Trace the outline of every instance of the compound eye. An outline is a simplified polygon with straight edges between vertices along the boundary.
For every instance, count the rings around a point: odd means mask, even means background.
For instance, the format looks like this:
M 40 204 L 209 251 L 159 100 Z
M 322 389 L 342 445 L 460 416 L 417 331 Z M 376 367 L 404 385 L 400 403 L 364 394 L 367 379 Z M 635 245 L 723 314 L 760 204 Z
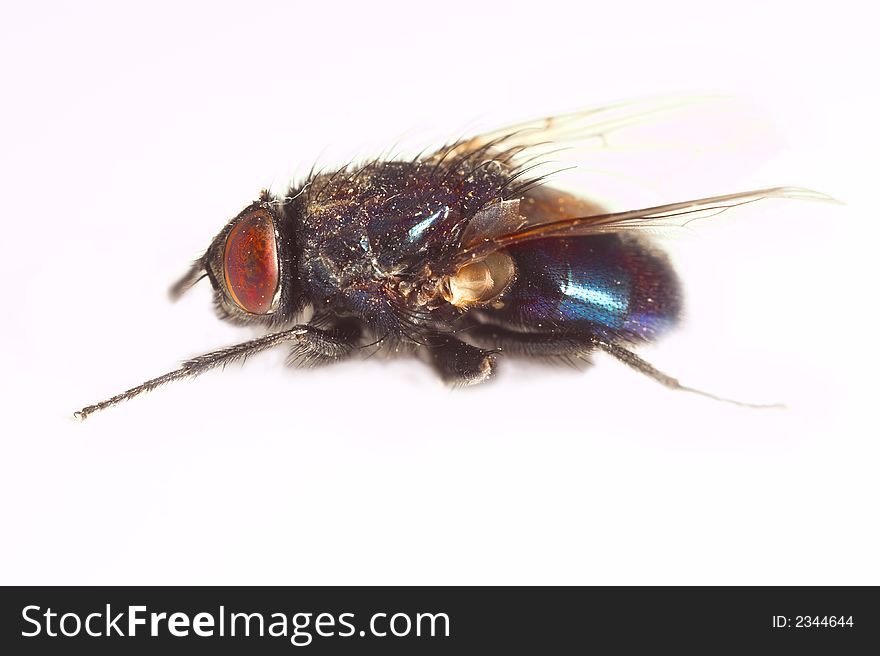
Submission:
M 228 234 L 224 256 L 224 274 L 227 288 L 232 299 L 242 310 L 253 314 L 266 314 L 272 311 L 279 282 L 279 265 L 273 218 L 264 210 L 257 210 L 240 219 Z

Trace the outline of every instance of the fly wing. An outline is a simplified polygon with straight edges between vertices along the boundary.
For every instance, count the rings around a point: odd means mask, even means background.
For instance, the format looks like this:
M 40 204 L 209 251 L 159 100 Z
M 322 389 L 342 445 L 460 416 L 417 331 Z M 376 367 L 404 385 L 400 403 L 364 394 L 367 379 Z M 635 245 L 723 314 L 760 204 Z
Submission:
M 521 203 L 519 199 L 497 201 L 477 213 L 468 223 L 462 234 L 461 243 L 466 244 L 478 243 L 501 238 L 508 234 L 514 234 L 526 225 L 527 221 L 520 207 Z
M 752 170 L 779 146 L 781 141 L 764 116 L 743 101 L 719 94 L 658 97 L 618 103 L 524 122 L 487 132 L 443 148 L 432 157 L 436 160 L 454 160 L 468 158 L 477 163 L 496 161 L 508 167 L 514 177 L 507 197 L 515 197 L 548 180 L 553 186 L 573 193 L 606 210 L 651 204 L 643 201 L 666 201 L 719 190 L 718 180 L 730 186 L 743 172 Z
M 443 148 L 432 156 L 433 161 L 465 161 L 488 166 L 495 162 L 506 168 L 511 176 L 503 199 L 483 209 L 471 220 L 463 235 L 456 262 L 460 265 L 521 242 L 537 239 L 686 226 L 692 221 L 769 198 L 831 199 L 815 192 L 794 187 L 777 187 L 724 195 L 700 192 L 718 192 L 720 180 L 727 189 L 737 177 L 736 170 L 748 171 L 780 144 L 767 122 L 745 103 L 724 95 L 690 95 L 642 99 L 533 120 L 493 130 Z M 546 181 L 554 188 L 539 188 Z M 674 202 L 683 197 L 694 200 Z
M 767 199 L 794 199 L 836 202 L 832 198 L 812 190 L 795 187 L 777 187 L 697 199 L 633 210 L 565 218 L 549 222 L 527 225 L 506 234 L 498 234 L 464 243 L 456 258 L 458 266 L 481 259 L 494 252 L 524 242 L 541 239 L 593 235 L 614 232 L 641 231 L 675 227 L 686 227 L 690 222 L 715 216 L 729 210 Z

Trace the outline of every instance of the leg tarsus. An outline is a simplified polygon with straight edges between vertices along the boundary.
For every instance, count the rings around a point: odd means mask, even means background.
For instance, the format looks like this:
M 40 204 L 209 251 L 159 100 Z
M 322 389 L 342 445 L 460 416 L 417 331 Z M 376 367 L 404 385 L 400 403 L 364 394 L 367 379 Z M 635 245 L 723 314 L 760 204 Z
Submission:
M 592 341 L 596 347 L 612 356 L 616 359 L 670 389 L 691 392 L 711 399 L 745 407 L 756 408 L 783 408 L 785 404 L 754 404 L 721 397 L 704 391 L 683 385 L 675 378 L 657 369 L 652 365 L 629 350 L 619 345 L 594 336 Z
M 266 350 L 287 342 L 297 342 L 310 332 L 310 326 L 298 325 L 290 328 L 194 357 L 183 362 L 179 368 L 163 375 L 149 380 L 139 385 L 98 403 L 86 406 L 73 414 L 78 419 L 83 420 L 91 414 L 130 399 L 167 383 L 197 376 L 214 368 L 223 367 L 232 362 L 245 360 L 249 356 Z

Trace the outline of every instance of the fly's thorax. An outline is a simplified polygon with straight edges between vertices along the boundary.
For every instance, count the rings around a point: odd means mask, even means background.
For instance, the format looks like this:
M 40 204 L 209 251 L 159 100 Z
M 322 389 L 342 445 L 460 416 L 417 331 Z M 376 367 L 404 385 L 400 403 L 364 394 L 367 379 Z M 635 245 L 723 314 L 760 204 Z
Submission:
M 358 288 L 381 292 L 383 299 L 388 301 L 390 305 L 411 310 L 435 312 L 438 316 L 442 314 L 459 314 L 473 307 L 497 306 L 516 278 L 516 268 L 513 258 L 505 251 L 498 251 L 482 259 L 466 264 L 454 273 L 445 275 L 433 272 L 430 264 L 425 264 L 417 273 L 385 271 L 375 265 L 361 267 L 361 271 L 370 267 L 373 274 L 369 280 L 361 278 Z
M 515 272 L 511 258 L 505 254 L 496 254 L 455 270 L 450 270 L 467 228 L 476 215 L 502 197 L 507 175 L 499 166 L 466 158 L 452 161 L 372 162 L 360 168 L 349 168 L 315 178 L 310 186 L 302 228 L 304 247 L 300 279 L 310 288 L 313 305 L 330 306 L 368 318 L 382 313 L 382 307 L 409 320 L 444 321 L 473 307 L 493 302 L 509 284 Z
M 314 248 L 307 248 L 304 254 L 305 271 L 310 285 L 319 297 L 332 298 L 345 295 L 348 290 L 358 290 L 365 291 L 378 289 L 387 276 L 377 269 L 373 258 L 361 248 L 356 234 L 334 236 Z
M 446 304 L 441 292 L 441 277 L 433 273 L 429 265 L 425 265 L 417 274 L 395 276 L 387 280 L 384 289 L 390 300 L 396 304 L 414 310 L 424 310 L 433 311 Z

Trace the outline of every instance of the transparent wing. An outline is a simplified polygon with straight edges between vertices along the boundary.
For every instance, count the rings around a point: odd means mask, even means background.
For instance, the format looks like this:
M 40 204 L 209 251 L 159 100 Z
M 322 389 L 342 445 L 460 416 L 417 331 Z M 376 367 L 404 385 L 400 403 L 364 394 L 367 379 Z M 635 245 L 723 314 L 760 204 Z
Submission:
M 745 172 L 753 170 L 781 146 L 782 140 L 765 117 L 743 101 L 723 95 L 657 96 L 528 121 L 487 132 L 451 145 L 435 154 L 434 158 L 470 158 L 501 161 L 516 170 L 520 192 L 546 181 L 608 210 L 729 189 Z
M 521 243 L 538 239 L 593 235 L 612 232 L 641 231 L 675 227 L 684 227 L 696 220 L 708 218 L 729 210 L 767 199 L 792 199 L 837 202 L 829 196 L 807 189 L 794 187 L 776 187 L 678 202 L 634 210 L 565 218 L 543 223 L 528 225 L 507 233 L 472 240 L 457 254 L 457 266 L 481 259 L 493 252 Z

